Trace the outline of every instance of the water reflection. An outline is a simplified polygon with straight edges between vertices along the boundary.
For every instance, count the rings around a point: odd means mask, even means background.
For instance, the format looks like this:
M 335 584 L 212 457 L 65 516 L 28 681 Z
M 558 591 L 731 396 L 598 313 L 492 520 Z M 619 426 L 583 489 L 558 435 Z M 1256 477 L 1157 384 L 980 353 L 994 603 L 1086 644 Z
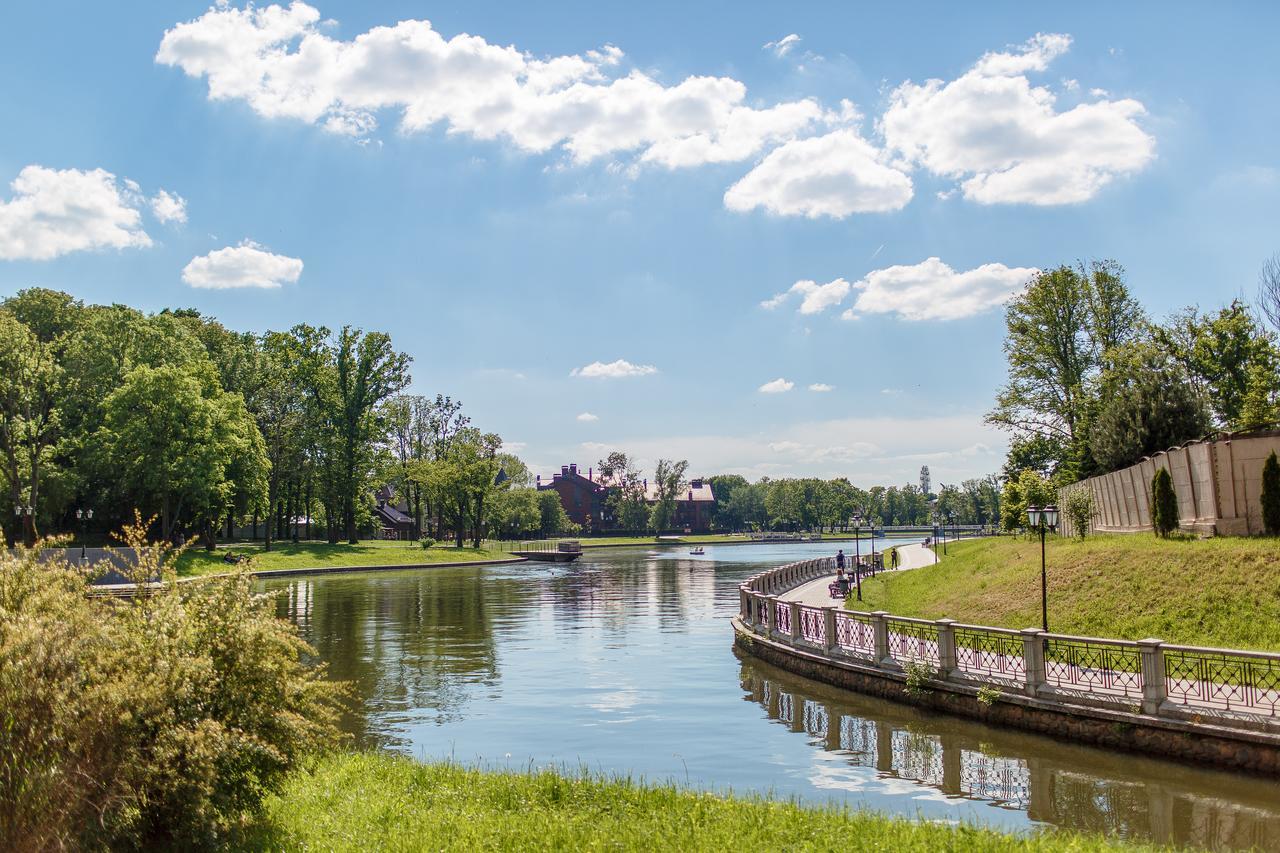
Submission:
M 520 768 L 552 763 L 655 780 L 671 779 L 709 790 L 753 791 L 815 802 L 836 802 L 932 820 L 971 820 L 1019 831 L 1039 822 L 1130 837 L 1221 847 L 1280 849 L 1280 784 L 1074 745 L 949 717 L 928 715 L 903 705 L 836 690 L 734 655 L 728 619 L 738 610 L 737 583 L 765 566 L 824 554 L 826 545 L 710 548 L 702 559 L 672 552 L 654 557 L 644 549 L 590 553 L 571 566 L 535 564 L 304 577 L 266 581 L 262 587 L 279 592 L 278 613 L 296 622 L 338 679 L 352 683 L 355 701 L 343 724 L 360 744 L 431 758 L 447 757 Z
M 1224 773 L 1206 773 L 1126 754 L 1114 754 L 1014 732 L 1000 732 L 1000 745 L 976 735 L 983 730 L 963 721 L 920 713 L 909 707 L 869 697 L 854 697 L 793 676 L 763 663 L 743 659 L 740 682 L 747 698 L 763 706 L 769 718 L 811 738 L 814 745 L 842 759 L 846 767 L 875 769 L 879 783 L 894 779 L 932 788 L 950 797 L 983 800 L 996 807 L 1024 811 L 1034 821 L 1115 836 L 1220 849 L 1280 849 L 1280 803 L 1275 802 L 1275 786 Z M 843 774 L 824 765 L 811 778 L 815 787 L 863 790 L 867 781 L 857 774 Z M 1204 792 L 1211 775 L 1217 792 Z

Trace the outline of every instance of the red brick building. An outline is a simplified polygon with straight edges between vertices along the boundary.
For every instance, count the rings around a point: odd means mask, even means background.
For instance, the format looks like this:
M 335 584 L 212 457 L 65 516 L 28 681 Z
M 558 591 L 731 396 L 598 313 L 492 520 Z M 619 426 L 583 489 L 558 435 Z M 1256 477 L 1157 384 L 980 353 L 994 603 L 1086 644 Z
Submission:
M 583 476 L 575 464 L 562 466 L 561 472 L 548 479 L 538 475 L 536 487 L 540 490 L 555 490 L 568 517 L 588 532 L 616 529 L 616 523 L 608 504 L 608 495 L 614 488 L 595 480 L 592 468 Z M 709 481 L 702 478 L 693 478 L 678 498 L 676 504 L 675 529 L 697 533 L 709 531 L 715 506 L 715 498 Z M 646 480 L 644 484 L 646 500 L 651 505 L 657 502 L 657 487 Z

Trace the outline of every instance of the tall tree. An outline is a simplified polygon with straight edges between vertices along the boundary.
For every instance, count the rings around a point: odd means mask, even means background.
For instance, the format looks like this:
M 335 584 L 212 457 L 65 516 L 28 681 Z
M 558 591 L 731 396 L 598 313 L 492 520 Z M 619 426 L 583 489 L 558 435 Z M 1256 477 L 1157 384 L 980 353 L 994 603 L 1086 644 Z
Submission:
M 59 436 L 60 419 L 56 404 L 63 374 L 54 357 L 53 344 L 43 341 L 7 309 L 0 309 L 0 376 L 5 377 L 0 383 L 0 451 L 3 455 L 3 470 L 12 506 L 27 505 L 40 509 L 42 474 L 52 448 Z M 32 516 L 33 533 L 38 533 L 38 516 Z
M 678 460 L 658 459 L 655 466 L 655 489 L 656 499 L 653 505 L 649 521 L 650 526 L 656 533 L 669 529 L 675 524 L 677 504 L 681 494 L 687 484 L 685 477 L 688 467 L 688 460 Z

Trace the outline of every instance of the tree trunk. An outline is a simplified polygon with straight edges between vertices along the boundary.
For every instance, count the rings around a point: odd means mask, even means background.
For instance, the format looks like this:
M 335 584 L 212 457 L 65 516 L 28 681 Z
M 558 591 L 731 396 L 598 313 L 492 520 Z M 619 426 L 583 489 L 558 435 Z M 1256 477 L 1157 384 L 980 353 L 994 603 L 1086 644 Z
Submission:
M 306 481 L 305 504 L 305 536 L 309 541 L 312 537 L 311 524 L 312 492 L 312 484 L 309 476 Z

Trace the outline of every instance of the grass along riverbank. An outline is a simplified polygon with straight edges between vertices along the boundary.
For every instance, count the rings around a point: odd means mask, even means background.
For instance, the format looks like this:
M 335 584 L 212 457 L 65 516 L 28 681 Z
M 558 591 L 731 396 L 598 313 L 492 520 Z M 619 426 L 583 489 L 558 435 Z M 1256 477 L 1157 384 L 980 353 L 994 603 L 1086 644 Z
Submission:
M 1280 541 L 1260 538 L 1159 539 L 1149 534 L 1091 536 L 1083 541 L 1050 537 L 1047 543 L 1049 626 L 1053 632 L 1126 639 L 1155 637 L 1174 643 L 1266 650 L 1280 650 Z M 1015 628 L 1040 625 L 1040 539 L 1001 537 L 951 543 L 938 565 L 863 579 L 863 602 L 847 601 L 847 607 L 925 618 L 952 618 L 966 623 Z
M 402 757 L 364 753 L 326 757 L 311 772 L 294 774 L 280 793 L 267 799 L 265 820 L 249 846 L 256 849 L 315 850 L 718 850 L 741 849 L 945 851 L 1098 851 L 1153 849 L 1122 844 L 1097 837 L 1060 833 L 1014 836 L 983 829 L 916 822 L 835 808 L 806 808 L 793 803 L 717 796 L 666 785 L 643 785 L 629 781 L 567 775 L 557 772 L 490 772 L 443 763 L 421 764 Z
M 223 560 L 227 554 L 245 555 L 252 559 L 251 568 L 256 570 L 385 566 L 464 562 L 478 562 L 510 558 L 510 554 L 490 548 L 458 548 L 441 544 L 425 550 L 418 543 L 371 540 L 352 545 L 346 543 L 332 544 L 320 542 L 273 542 L 271 552 L 264 551 L 261 542 L 224 545 L 210 553 L 194 545 L 179 557 L 176 566 L 178 577 L 206 575 L 229 571 L 233 568 Z

